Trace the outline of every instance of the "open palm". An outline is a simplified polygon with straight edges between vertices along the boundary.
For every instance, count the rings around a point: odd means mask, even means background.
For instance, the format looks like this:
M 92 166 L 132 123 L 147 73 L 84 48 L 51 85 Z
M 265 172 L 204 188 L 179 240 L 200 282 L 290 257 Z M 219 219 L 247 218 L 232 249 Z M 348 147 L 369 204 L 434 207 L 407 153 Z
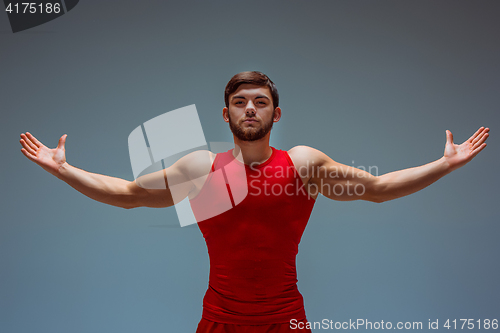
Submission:
M 21 150 L 24 155 L 31 160 L 39 165 L 45 170 L 56 176 L 60 168 L 66 161 L 65 154 L 65 143 L 67 135 L 63 135 L 59 140 L 58 146 L 54 149 L 50 149 L 44 145 L 28 132 L 21 134 L 21 138 L 20 142 L 23 147 Z
M 447 161 L 452 169 L 458 168 L 464 165 L 474 158 L 478 153 L 486 147 L 486 143 L 485 142 L 489 135 L 489 128 L 481 127 L 467 140 L 463 143 L 459 145 L 453 143 L 453 136 L 451 132 L 447 130 L 446 133 L 447 137 L 447 141 L 445 147 L 444 156 Z

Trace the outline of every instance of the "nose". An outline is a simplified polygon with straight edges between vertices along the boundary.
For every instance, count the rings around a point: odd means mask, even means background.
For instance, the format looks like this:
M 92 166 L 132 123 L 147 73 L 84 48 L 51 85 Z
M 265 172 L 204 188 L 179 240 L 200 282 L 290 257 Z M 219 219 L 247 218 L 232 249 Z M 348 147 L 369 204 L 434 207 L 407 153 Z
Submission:
M 252 101 L 248 101 L 248 102 L 246 106 L 245 111 L 247 115 L 247 116 L 254 115 L 255 115 L 256 111 L 255 106 Z

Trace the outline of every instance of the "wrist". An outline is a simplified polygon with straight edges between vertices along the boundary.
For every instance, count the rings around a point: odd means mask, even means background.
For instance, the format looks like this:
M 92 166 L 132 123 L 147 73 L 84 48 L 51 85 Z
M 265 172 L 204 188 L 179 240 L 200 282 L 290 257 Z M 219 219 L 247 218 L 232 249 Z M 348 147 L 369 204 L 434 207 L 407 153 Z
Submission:
M 457 169 L 450 163 L 449 159 L 444 156 L 438 160 L 441 166 L 446 174 L 449 173 L 455 169 Z
M 68 172 L 71 166 L 66 162 L 64 162 L 57 170 L 55 174 L 56 177 L 62 180 L 64 179 Z

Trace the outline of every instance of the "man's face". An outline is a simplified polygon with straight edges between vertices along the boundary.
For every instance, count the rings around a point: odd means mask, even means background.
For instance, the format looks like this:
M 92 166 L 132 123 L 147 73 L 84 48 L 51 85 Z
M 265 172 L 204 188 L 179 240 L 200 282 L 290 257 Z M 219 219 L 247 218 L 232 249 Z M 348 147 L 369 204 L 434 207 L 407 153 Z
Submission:
M 274 122 L 278 121 L 281 115 L 281 111 L 279 107 L 275 109 L 273 106 L 271 94 L 269 88 L 250 84 L 242 84 L 235 92 L 229 96 L 229 108 L 223 108 L 223 114 L 225 121 L 229 123 L 232 132 L 240 141 L 255 141 L 264 138 L 270 131 Z

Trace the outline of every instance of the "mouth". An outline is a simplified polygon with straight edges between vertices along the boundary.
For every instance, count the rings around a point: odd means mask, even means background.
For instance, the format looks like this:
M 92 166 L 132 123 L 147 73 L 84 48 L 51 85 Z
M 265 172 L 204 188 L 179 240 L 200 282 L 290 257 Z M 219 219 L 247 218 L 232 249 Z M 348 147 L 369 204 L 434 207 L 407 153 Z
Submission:
M 248 123 L 259 122 L 255 119 L 252 118 L 244 120 L 244 123 Z

